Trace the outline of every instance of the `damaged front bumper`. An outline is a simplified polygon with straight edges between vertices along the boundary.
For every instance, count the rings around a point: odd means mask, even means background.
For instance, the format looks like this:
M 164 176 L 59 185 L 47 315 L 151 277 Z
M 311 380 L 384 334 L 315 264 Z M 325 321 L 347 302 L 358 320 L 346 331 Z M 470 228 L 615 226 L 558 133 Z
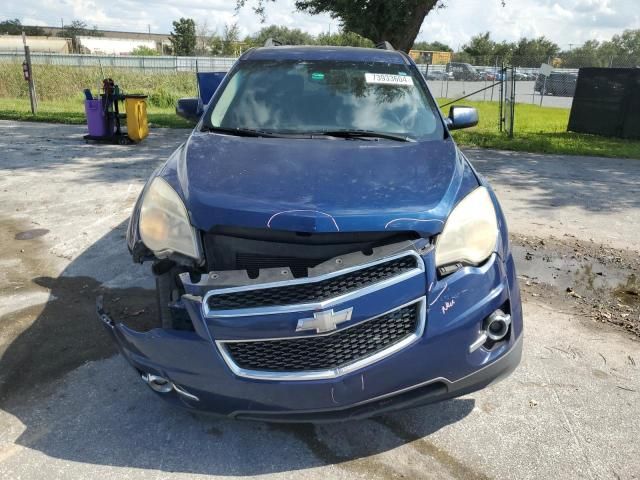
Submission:
M 470 393 L 508 375 L 519 364 L 522 348 L 522 316 L 520 299 L 512 257 L 504 259 L 495 253 L 481 266 L 463 268 L 443 278 L 437 278 L 433 248 L 427 244 L 378 249 L 363 258 L 363 254 L 349 254 L 319 265 L 307 279 L 294 279 L 286 269 L 266 269 L 257 279 L 237 278 L 238 273 L 213 272 L 194 283 L 187 273 L 181 277 L 186 291 L 180 306 L 186 309 L 193 324 L 193 331 L 158 329 L 139 333 L 120 323 L 115 323 L 98 302 L 98 315 L 127 360 L 162 398 L 187 408 L 235 418 L 273 421 L 314 422 L 362 418 L 388 411 L 438 401 Z M 487 319 L 498 310 L 510 317 L 508 332 L 500 341 L 483 340 Z M 405 256 L 416 263 L 370 284 L 351 284 Z M 324 298 L 324 288 L 344 290 Z M 306 290 L 312 283 L 316 297 L 310 301 Z M 159 391 L 150 382 L 159 378 Z M 291 294 L 300 299 L 291 303 Z

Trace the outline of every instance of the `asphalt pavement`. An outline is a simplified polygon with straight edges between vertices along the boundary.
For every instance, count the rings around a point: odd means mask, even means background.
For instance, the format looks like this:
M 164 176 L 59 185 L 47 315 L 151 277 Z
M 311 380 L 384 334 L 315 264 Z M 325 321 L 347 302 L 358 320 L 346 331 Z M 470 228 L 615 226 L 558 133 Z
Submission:
M 550 289 L 548 297 L 524 292 L 524 309 L 526 326 L 524 354 L 520 367 L 507 380 L 465 397 L 365 421 L 316 426 L 308 425 L 288 426 L 203 418 L 172 408 L 155 397 L 117 354 L 91 312 L 97 291 L 114 291 L 129 313 L 141 312 L 137 303 L 152 299 L 149 267 L 132 264 L 123 241 L 127 217 L 146 178 L 189 133 L 185 130 L 155 129 L 143 144 L 132 146 L 93 145 L 82 142 L 83 127 L 0 121 L 0 341 L 0 479 L 166 479 L 242 477 L 322 479 L 331 478 L 508 478 L 512 479 L 567 478 L 637 479 L 640 475 L 640 342 L 628 332 L 587 318 L 568 301 L 562 287 Z M 621 251 L 620 258 L 640 254 L 640 161 L 551 156 L 474 150 L 467 152 L 477 169 L 493 182 L 515 236 L 541 239 L 570 237 L 575 240 L 600 243 Z M 23 371 L 6 368 L 21 362 L 29 367 Z M 524 254 L 516 259 L 521 266 L 527 261 Z
M 428 84 L 433 95 L 438 98 L 456 99 L 469 95 L 469 100 L 482 101 L 498 101 L 500 97 L 500 87 L 492 81 L 461 81 L 429 80 Z M 541 99 L 540 94 L 534 90 L 535 81 L 516 81 L 515 90 L 516 102 L 521 103 L 539 105 L 546 107 L 567 108 L 571 108 L 573 100 L 573 96 L 560 96 L 546 95 Z

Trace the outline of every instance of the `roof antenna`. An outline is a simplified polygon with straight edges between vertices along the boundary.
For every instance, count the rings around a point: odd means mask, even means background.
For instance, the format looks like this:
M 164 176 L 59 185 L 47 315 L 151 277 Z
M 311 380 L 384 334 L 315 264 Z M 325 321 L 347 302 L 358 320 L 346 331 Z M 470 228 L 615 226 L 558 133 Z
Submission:
M 388 50 L 393 51 L 395 50 L 393 46 L 387 41 L 383 41 L 375 45 L 375 48 L 384 50 Z
M 273 38 L 269 38 L 265 41 L 264 46 L 265 47 L 275 47 L 284 45 L 279 41 Z

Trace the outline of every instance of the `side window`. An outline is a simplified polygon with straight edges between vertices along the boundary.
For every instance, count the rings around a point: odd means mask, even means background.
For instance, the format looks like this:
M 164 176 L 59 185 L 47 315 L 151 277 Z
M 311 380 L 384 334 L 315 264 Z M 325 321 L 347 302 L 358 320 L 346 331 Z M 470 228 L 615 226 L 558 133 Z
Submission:
M 230 80 L 216 104 L 211 116 L 211 123 L 214 125 L 222 125 L 223 120 L 225 117 L 240 85 L 242 73 L 238 71 Z

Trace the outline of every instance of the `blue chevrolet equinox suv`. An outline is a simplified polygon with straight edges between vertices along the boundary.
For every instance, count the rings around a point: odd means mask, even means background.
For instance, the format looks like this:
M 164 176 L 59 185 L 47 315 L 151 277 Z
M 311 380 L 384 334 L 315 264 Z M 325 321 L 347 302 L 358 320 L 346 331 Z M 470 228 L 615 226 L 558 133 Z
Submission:
M 385 45 L 381 48 L 275 46 L 251 49 L 240 57 L 207 100 L 182 99 L 176 111 L 198 122 L 191 135 L 148 180 L 132 212 L 126 241 L 135 262 L 150 262 L 155 279 L 159 311 L 156 328 L 142 332 L 115 321 L 98 301 L 98 314 L 123 355 L 158 396 L 185 408 L 241 419 L 296 422 L 317 422 L 356 419 L 460 396 L 480 389 L 512 373 L 521 359 L 523 328 L 521 301 L 504 216 L 493 190 L 454 143 L 449 131 L 477 125 L 478 113 L 469 107 L 452 107 L 448 117 L 442 116 L 424 79 L 410 57 Z

